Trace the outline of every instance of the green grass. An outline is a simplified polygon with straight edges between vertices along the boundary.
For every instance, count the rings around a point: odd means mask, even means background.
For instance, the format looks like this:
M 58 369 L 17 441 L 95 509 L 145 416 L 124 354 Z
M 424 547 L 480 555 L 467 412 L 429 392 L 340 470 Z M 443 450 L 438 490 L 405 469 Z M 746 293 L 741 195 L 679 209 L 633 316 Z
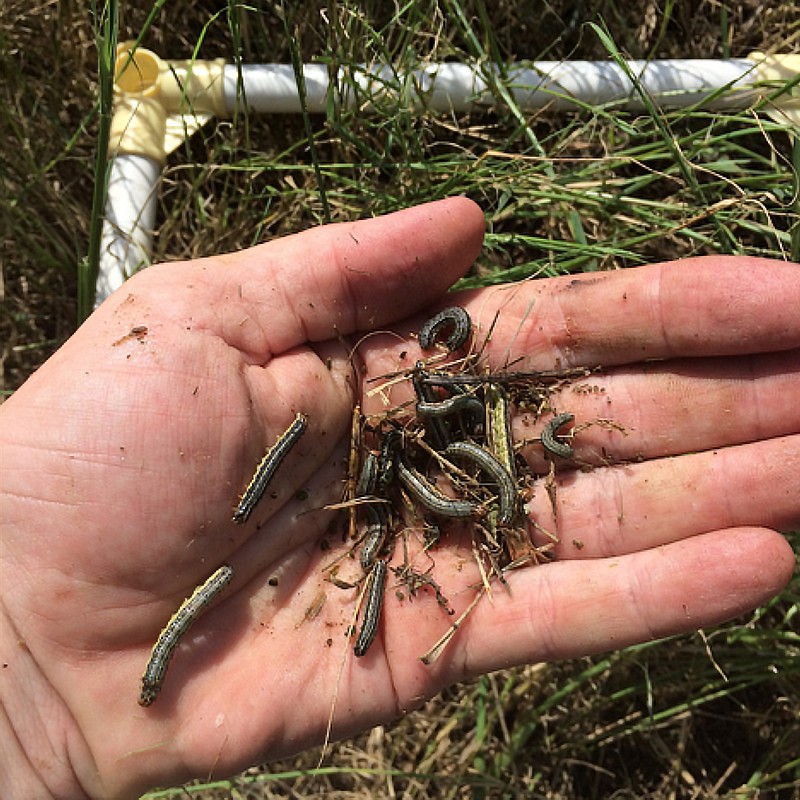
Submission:
M 486 212 L 488 231 L 482 255 L 460 287 L 627 266 L 699 254 L 732 253 L 800 259 L 799 149 L 783 126 L 755 109 L 716 115 L 700 108 L 674 112 L 650 105 L 636 115 L 615 107 L 588 107 L 571 114 L 526 113 L 514 106 L 503 74 L 492 85 L 496 109 L 464 116 L 412 110 L 403 91 L 368 114 L 331 105 L 324 116 L 239 116 L 207 126 L 169 158 L 159 201 L 156 260 L 173 260 L 240 248 L 325 222 L 365 217 L 461 192 L 477 200 Z M 800 640 L 798 631 L 799 577 L 781 596 L 749 617 L 693 636 L 633 647 L 607 656 L 507 670 L 447 690 L 409 718 L 332 747 L 319 770 L 317 751 L 250 771 L 234 780 L 153 793 L 150 797 L 366 797 L 400 795 L 411 798 L 792 797 L 800 780 Z M 467 0 L 313 3 L 192 4 L 133 1 L 119 6 L 119 39 L 136 38 L 166 58 L 240 58 L 244 61 L 321 61 L 332 66 L 378 62 L 396 63 L 398 89 L 409 69 L 434 60 L 501 61 L 566 58 L 742 56 L 754 49 L 798 52 L 800 14 L 794 4 L 773 0 L 759 4 L 564 2 L 537 4 Z M 0 319 L 4 391 L 13 391 L 71 332 L 87 307 L 102 205 L 102 143 L 116 8 L 77 0 L 52 6 L 10 3 L 0 22 L 0 107 L 4 302 Z

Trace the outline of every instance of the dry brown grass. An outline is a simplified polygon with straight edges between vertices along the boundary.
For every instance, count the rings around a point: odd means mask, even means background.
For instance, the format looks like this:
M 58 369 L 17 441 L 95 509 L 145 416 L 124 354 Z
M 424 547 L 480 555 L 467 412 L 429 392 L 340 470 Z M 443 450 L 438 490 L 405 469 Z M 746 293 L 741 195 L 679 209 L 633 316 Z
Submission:
M 634 648 L 602 658 L 515 669 L 447 690 L 416 714 L 333 747 L 317 773 L 318 751 L 253 771 L 227 785 L 177 790 L 169 796 L 226 797 L 593 798 L 798 797 L 800 721 L 797 620 L 800 585 L 796 579 L 785 594 L 755 616 L 709 634 Z M 556 171 L 549 175 L 532 156 L 530 141 L 507 113 L 452 119 L 425 114 L 416 119 L 398 110 L 370 120 L 347 114 L 313 121 L 332 219 L 352 219 L 450 193 L 467 192 L 484 206 L 491 229 L 485 253 L 470 279 L 476 282 L 563 270 L 615 266 L 723 249 L 786 257 L 798 221 L 789 137 L 746 121 L 672 119 L 673 132 L 695 162 L 725 175 L 704 181 L 702 195 L 670 172 L 669 153 L 644 119 L 616 121 L 584 114 L 575 122 L 543 112 L 528 122 Z M 3 389 L 13 390 L 71 334 L 76 320 L 76 266 L 87 253 L 97 125 L 96 37 L 88 1 L 4 0 L 0 24 L 0 173 L 2 177 L 3 301 L 0 329 Z M 169 261 L 238 248 L 320 223 L 324 212 L 301 118 L 261 116 L 207 127 L 168 162 L 160 203 L 156 258 Z M 460 3 L 483 45 L 505 58 L 607 58 L 607 52 L 583 22 L 603 19 L 620 49 L 631 57 L 736 57 L 754 50 L 799 51 L 800 17 L 792 2 L 678 2 L 664 6 L 649 0 L 525 3 L 502 0 L 491 4 L 491 35 L 482 27 L 480 2 Z M 291 24 L 303 59 L 353 59 L 474 56 L 474 44 L 453 18 L 453 3 L 418 0 L 394 24 L 395 3 L 293 3 Z M 212 58 L 238 50 L 244 61 L 291 60 L 277 1 L 250 4 L 258 10 L 214 17 L 221 3 L 172 3 L 160 10 L 143 43 L 166 57 L 198 56 Z M 135 0 L 121 4 L 121 40 L 140 32 L 153 3 Z M 675 230 L 673 223 L 731 195 L 740 199 L 731 213 Z M 632 224 L 625 196 L 632 192 L 648 206 Z M 585 182 L 609 188 L 607 203 L 587 198 Z M 703 151 L 698 141 L 710 130 L 729 131 Z M 575 231 L 569 210 L 578 209 L 582 230 Z M 591 245 L 615 243 L 599 257 Z M 709 651 L 729 676 L 721 679 Z M 574 249 L 547 251 L 561 241 Z M 650 235 L 631 237 L 637 224 Z M 591 166 L 572 167 L 579 156 Z

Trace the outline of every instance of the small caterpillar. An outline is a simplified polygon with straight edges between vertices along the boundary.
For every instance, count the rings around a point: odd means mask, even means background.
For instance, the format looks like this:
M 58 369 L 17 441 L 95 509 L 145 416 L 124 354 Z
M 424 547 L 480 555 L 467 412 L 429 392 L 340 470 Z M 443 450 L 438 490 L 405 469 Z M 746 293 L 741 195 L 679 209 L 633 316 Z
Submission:
M 260 462 L 233 515 L 233 522 L 242 523 L 246 522 L 255 507 L 263 495 L 282 460 L 301 437 L 307 428 L 307 417 L 302 414 L 297 414 L 296 418 L 287 430 L 282 434 Z
M 139 704 L 145 707 L 151 705 L 160 693 L 169 663 L 181 638 L 200 615 L 208 604 L 218 595 L 231 580 L 233 573 L 232 567 L 224 565 L 217 570 L 184 601 L 160 634 L 151 654 L 143 676 Z
M 367 598 L 361 630 L 354 646 L 354 653 L 356 657 L 364 656 L 375 638 L 379 625 L 384 596 L 384 592 L 387 574 L 387 563 L 382 560 L 376 560 L 369 575 L 370 584 L 367 590 Z

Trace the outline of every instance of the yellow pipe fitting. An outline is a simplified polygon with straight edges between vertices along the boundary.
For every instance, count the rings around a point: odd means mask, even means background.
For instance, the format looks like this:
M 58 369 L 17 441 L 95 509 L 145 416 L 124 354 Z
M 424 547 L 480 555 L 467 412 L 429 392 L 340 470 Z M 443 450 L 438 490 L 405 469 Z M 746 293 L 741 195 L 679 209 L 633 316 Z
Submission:
M 229 116 L 224 95 L 224 58 L 211 61 L 189 60 L 165 62 L 150 50 L 136 46 L 135 42 L 126 42 L 118 45 L 115 69 L 115 108 L 112 121 L 109 151 L 110 157 L 120 154 L 147 156 L 163 166 L 167 155 L 174 150 L 213 115 L 222 118 Z
M 109 157 L 124 154 L 146 156 L 163 165 L 166 157 L 165 145 L 166 113 L 161 97 L 159 77 L 163 62 L 154 54 L 141 48 L 133 49 L 129 42 L 118 46 L 115 68 L 115 107 L 111 125 L 109 148 Z
M 210 114 L 224 119 L 230 115 L 225 101 L 223 76 L 226 60 L 221 58 L 212 61 L 190 60 L 171 61 L 167 64 L 163 64 L 159 77 L 161 96 L 168 114 L 194 114 L 203 115 Z
M 775 54 L 771 55 L 757 51 L 749 54 L 748 58 L 755 63 L 755 72 L 759 82 L 778 88 L 795 80 L 793 88 L 779 97 L 773 107 L 768 110 L 769 115 L 779 122 L 790 122 L 796 129 L 800 128 L 800 84 L 796 81 L 800 73 L 800 54 Z M 766 94 L 763 87 L 761 93 Z

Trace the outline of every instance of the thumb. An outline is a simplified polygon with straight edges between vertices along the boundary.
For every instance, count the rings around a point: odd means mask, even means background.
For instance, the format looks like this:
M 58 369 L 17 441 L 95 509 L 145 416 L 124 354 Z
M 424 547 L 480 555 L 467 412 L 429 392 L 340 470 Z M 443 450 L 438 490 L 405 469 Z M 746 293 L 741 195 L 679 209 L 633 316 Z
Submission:
M 241 251 L 191 262 L 149 268 L 132 279 L 152 280 L 163 287 L 163 280 L 178 281 L 189 291 L 182 293 L 196 323 L 217 332 L 230 345 L 261 360 L 309 341 L 317 342 L 386 325 L 422 310 L 445 292 L 473 263 L 483 243 L 484 217 L 477 204 L 463 197 L 454 197 L 370 219 L 322 226 Z M 164 296 L 164 315 L 174 315 L 176 296 Z

